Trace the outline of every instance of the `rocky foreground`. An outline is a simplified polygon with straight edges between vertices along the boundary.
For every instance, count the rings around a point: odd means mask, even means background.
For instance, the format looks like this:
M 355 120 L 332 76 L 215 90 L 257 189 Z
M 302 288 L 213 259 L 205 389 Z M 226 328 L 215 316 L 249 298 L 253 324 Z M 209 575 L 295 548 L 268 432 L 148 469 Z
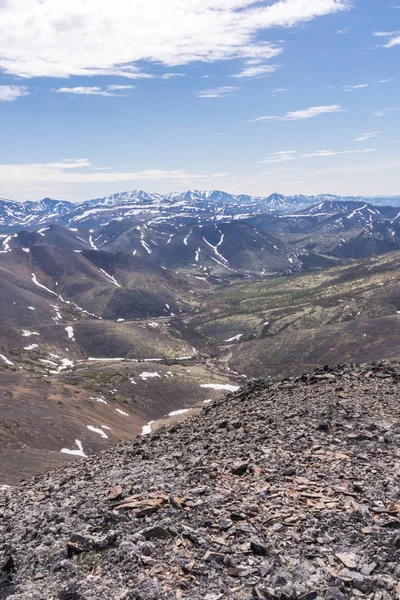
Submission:
M 186 422 L 170 426 L 44 475 L 40 475 L 0 495 L 0 598 L 11 600 L 167 600 L 334 599 L 366 598 L 377 600 L 400 598 L 400 366 L 381 363 L 359 367 L 347 366 L 321 370 L 300 378 L 275 381 L 253 381 L 235 394 L 213 404 Z

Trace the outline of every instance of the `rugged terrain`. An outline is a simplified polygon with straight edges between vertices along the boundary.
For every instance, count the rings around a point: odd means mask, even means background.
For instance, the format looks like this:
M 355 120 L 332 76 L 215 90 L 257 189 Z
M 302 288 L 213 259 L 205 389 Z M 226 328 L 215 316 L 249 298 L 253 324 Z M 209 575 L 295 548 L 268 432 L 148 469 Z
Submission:
M 392 363 L 323 368 L 298 378 L 251 382 L 235 394 L 212 403 L 186 422 L 167 426 L 145 437 L 124 443 L 87 458 L 75 458 L 73 464 L 26 481 L 16 488 L 3 490 L 0 505 L 0 597 L 9 600 L 125 600 L 320 599 L 343 600 L 354 598 L 385 600 L 400 598 L 400 525 L 399 398 L 400 367 Z
M 219 191 L 160 195 L 134 191 L 73 205 L 44 198 L 42 202 L 19 204 L 0 200 L 0 276 L 0 484 L 13 484 L 28 476 L 68 462 L 76 453 L 88 455 L 155 428 L 166 419 L 179 419 L 241 384 L 245 378 L 296 375 L 327 363 L 400 359 L 399 251 L 400 243 L 399 210 L 379 199 L 292 196 L 273 194 L 266 198 L 235 196 Z
M 400 283 L 400 252 L 394 252 L 340 266 L 305 274 L 253 283 L 248 282 L 220 288 L 213 293 L 209 300 L 211 310 L 188 319 L 190 326 L 197 332 L 214 339 L 229 352 L 229 366 L 233 369 L 254 377 L 274 375 L 298 374 L 310 368 L 342 361 L 363 362 L 376 360 L 380 358 L 400 359 L 399 335 L 400 319 L 399 287 Z

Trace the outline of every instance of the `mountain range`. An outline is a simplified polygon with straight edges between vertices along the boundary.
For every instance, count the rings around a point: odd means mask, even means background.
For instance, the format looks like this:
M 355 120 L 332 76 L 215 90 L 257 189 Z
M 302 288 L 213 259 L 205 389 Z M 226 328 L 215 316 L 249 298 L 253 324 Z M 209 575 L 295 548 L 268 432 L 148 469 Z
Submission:
M 1 482 L 14 484 L 23 477 L 76 460 L 84 453 L 88 455 L 200 410 L 205 401 L 221 399 L 226 391 L 236 389 L 246 378 L 295 375 L 325 363 L 400 358 L 397 340 L 400 327 L 400 209 L 379 199 L 271 195 L 267 198 L 233 195 L 218 191 L 159 195 L 136 191 L 75 204 L 48 199 L 20 204 L 1 200 L 2 232 L 0 239 L 0 446 Z
M 153 214 L 157 218 L 178 216 L 190 218 L 194 216 L 214 217 L 218 219 L 236 219 L 255 214 L 274 212 L 285 213 L 295 211 L 325 202 L 359 202 L 382 206 L 386 205 L 400 206 L 400 196 L 368 198 L 358 197 L 343 197 L 326 194 L 311 196 L 300 195 L 288 196 L 277 193 L 264 197 L 244 195 L 233 195 L 219 190 L 207 191 L 191 190 L 179 193 L 151 194 L 141 190 L 134 190 L 101 198 L 93 199 L 80 203 L 75 203 L 47 198 L 36 202 L 28 201 L 20 203 L 0 198 L 0 233 L 8 233 L 22 227 L 33 229 L 45 224 L 54 223 L 65 225 L 78 224 L 89 227 L 106 223 L 109 218 L 124 218 L 141 214 Z

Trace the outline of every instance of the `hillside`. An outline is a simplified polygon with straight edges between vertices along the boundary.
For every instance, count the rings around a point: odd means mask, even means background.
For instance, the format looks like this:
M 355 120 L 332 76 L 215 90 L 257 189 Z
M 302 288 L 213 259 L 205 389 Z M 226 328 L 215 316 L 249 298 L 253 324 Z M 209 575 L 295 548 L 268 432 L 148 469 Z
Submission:
M 20 479 L 69 462 L 70 456 L 60 450 L 78 451 L 75 440 L 79 440 L 86 455 L 135 437 L 152 421 L 163 421 L 171 412 L 197 410 L 203 403 L 242 383 L 244 378 L 295 375 L 319 366 L 341 362 L 364 362 L 382 359 L 400 359 L 399 252 L 383 254 L 373 258 L 290 276 L 252 275 L 242 269 L 266 266 L 304 268 L 305 255 L 298 256 L 278 239 L 239 221 L 229 223 L 183 226 L 163 235 L 157 226 L 142 227 L 115 222 L 102 230 L 111 243 L 134 240 L 143 248 L 143 257 L 127 246 L 123 251 L 92 248 L 100 241 L 86 230 L 73 231 L 54 225 L 36 232 L 20 231 L 6 243 L 9 247 L 0 255 L 0 406 L 1 410 L 0 441 L 1 482 L 16 484 Z M 200 244 L 198 274 L 188 271 Z M 154 251 L 149 254 L 141 244 L 152 244 Z M 209 272 L 213 257 L 218 270 Z
M 365 362 L 383 358 L 400 360 L 400 349 L 398 343 L 400 329 L 400 305 L 399 300 L 400 278 L 400 252 L 393 252 L 368 259 L 311 273 L 252 283 L 248 282 L 219 288 L 208 300 L 210 309 L 187 319 L 188 326 L 196 332 L 216 341 L 227 353 L 228 364 L 232 369 L 253 377 L 275 375 L 298 374 L 310 368 L 338 362 Z
M 344 259 L 356 259 L 375 255 L 399 249 L 400 245 L 399 235 L 400 231 L 399 225 L 400 211 L 394 206 L 377 206 L 361 199 L 350 199 L 346 201 L 337 198 L 322 201 L 314 205 L 293 213 L 279 214 L 261 214 L 250 217 L 245 221 L 263 231 L 268 231 L 284 240 L 300 251 L 307 251 Z
M 200 358 L 181 360 L 151 361 L 93 359 L 89 361 L 81 360 L 65 366 L 59 361 L 59 355 L 52 353 L 45 360 L 40 353 L 31 350 L 32 358 L 18 367 L 6 365 L 0 367 L 0 484 L 16 484 L 22 479 L 69 462 L 82 444 L 82 453 L 89 455 L 114 445 L 122 440 L 130 440 L 143 431 L 149 431 L 157 427 L 157 420 L 162 421 L 171 413 L 183 414 L 198 410 L 205 402 L 222 396 L 225 390 L 240 386 L 240 378 L 212 367 Z
M 356 367 L 326 368 L 300 378 L 250 383 L 240 391 L 210 405 L 184 423 L 169 426 L 86 459 L 76 458 L 71 465 L 22 483 L 18 488 L 3 489 L 0 504 L 0 539 L 1 597 L 16 600 L 39 598 L 67 600 L 151 600 L 282 599 L 302 600 L 362 598 L 389 600 L 399 597 L 400 562 L 398 533 L 400 504 L 398 457 L 400 435 L 398 393 L 400 366 L 381 363 Z

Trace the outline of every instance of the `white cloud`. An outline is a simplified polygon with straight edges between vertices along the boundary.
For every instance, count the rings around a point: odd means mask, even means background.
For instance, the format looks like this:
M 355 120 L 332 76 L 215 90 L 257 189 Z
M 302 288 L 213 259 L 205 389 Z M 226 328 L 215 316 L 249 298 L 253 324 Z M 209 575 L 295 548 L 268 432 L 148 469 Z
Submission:
M 7 101 L 13 101 L 20 97 L 26 96 L 30 93 L 26 87 L 21 86 L 17 86 L 1 85 L 0 88 L 0 102 Z
M 102 89 L 98 87 L 88 87 L 80 86 L 78 87 L 64 87 L 54 90 L 57 93 L 66 93 L 76 95 L 88 95 L 109 96 L 113 96 L 113 94 Z
M 369 83 L 365 83 L 363 84 L 351 85 L 347 86 L 343 86 L 343 88 L 345 92 L 349 92 L 354 90 L 361 89 L 369 87 L 370 84 Z
M 306 119 L 312 118 L 318 116 L 322 114 L 331 113 L 342 112 L 345 110 L 339 105 L 329 105 L 327 106 L 321 106 L 311 107 L 307 109 L 289 112 L 283 115 L 279 116 L 265 116 L 254 119 L 249 122 L 275 121 L 288 121 Z
M 143 181 L 151 179 L 182 179 L 183 177 L 198 178 L 202 178 L 204 175 L 194 174 L 188 174 L 181 170 L 171 170 L 147 169 L 138 171 L 122 172 L 114 171 L 102 172 L 92 167 L 92 164 L 88 159 L 64 159 L 58 162 L 50 163 L 14 164 L 0 164 L 0 180 L 4 183 L 15 181 L 28 179 L 32 182 L 47 182 L 75 184 L 84 183 L 97 183 L 131 181 Z M 91 167 L 91 170 L 79 173 L 69 171 Z
M 278 67 L 275 65 L 270 65 L 249 65 L 243 69 L 240 73 L 233 75 L 233 77 L 238 78 L 253 77 L 257 77 L 275 72 Z
M 167 0 L 137 0 L 129 2 L 125 0 L 67 0 L 40 1 L 36 0 L 21 0 L 17 2 L 2 2 L 0 26 L 0 71 L 25 78 L 44 76 L 59 77 L 104 75 L 118 75 L 130 78 L 149 77 L 146 66 L 151 65 L 178 66 L 200 61 L 211 63 L 219 60 L 260 58 L 267 60 L 281 52 L 280 44 L 260 40 L 259 33 L 274 27 L 289 27 L 350 8 L 352 0 L 260 0 Z
M 349 27 L 344 27 L 346 28 L 340 29 L 336 31 L 337 35 L 345 35 L 349 33 L 350 29 Z
M 295 150 L 289 150 L 287 151 L 283 151 L 272 153 L 265 158 L 265 159 L 259 162 L 263 163 L 277 163 L 289 161 L 294 160 L 298 158 L 297 153 Z
M 391 108 L 379 110 L 375 110 L 373 114 L 377 117 L 381 117 L 385 116 L 389 113 L 398 111 L 400 108 L 396 107 L 397 108 Z
M 391 37 L 400 34 L 400 31 L 390 31 L 392 32 L 384 31 L 378 31 L 373 34 L 376 37 Z
M 56 163 L 44 163 L 44 167 L 55 169 L 73 169 L 80 168 L 89 167 L 93 164 L 86 158 L 81 158 L 79 159 L 63 159 Z
M 384 44 L 380 46 L 386 48 L 391 48 L 400 45 L 400 31 L 392 31 L 390 32 L 378 31 L 373 34 L 376 37 L 385 37 L 389 38 L 388 41 Z
M 201 98 L 218 98 L 232 95 L 236 91 L 241 88 L 230 86 L 222 86 L 224 87 L 211 88 L 213 89 L 199 90 L 196 95 Z
M 63 87 L 52 91 L 56 93 L 63 93 L 75 95 L 90 95 L 110 97 L 114 96 L 118 96 L 120 95 L 113 92 L 120 91 L 130 89 L 134 89 L 134 86 L 130 85 L 110 85 L 103 89 L 97 86 L 93 86 Z
M 298 153 L 295 151 L 289 151 L 273 153 L 269 155 L 259 163 L 266 164 L 271 164 L 297 160 L 314 157 L 330 157 L 339 155 L 360 154 L 372 152 L 376 150 L 375 148 L 366 148 L 368 149 L 356 150 L 343 150 L 339 151 L 335 150 L 320 150 L 308 153 Z
M 392 48 L 392 47 L 400 45 L 400 35 L 389 40 L 383 47 L 388 48 Z
M 383 84 L 391 82 L 395 80 L 395 78 L 386 78 L 388 79 L 384 79 L 376 81 L 374 82 L 377 84 Z
M 107 88 L 108 91 L 119 91 L 123 90 L 134 89 L 134 86 L 132 85 L 119 85 L 113 84 L 115 85 L 108 85 Z
M 226 176 L 222 173 L 216 173 L 212 175 L 206 175 L 199 173 L 189 173 L 179 169 L 173 170 L 168 170 L 153 168 L 138 170 L 119 171 L 115 169 L 106 167 L 96 168 L 86 157 L 76 159 L 63 159 L 55 162 L 43 163 L 15 164 L 0 164 L 0 179 L 4 196 L 22 199 L 49 196 L 53 197 L 74 198 L 78 196 L 85 198 L 90 197 L 84 191 L 87 187 L 91 188 L 98 183 L 97 190 L 101 193 L 102 189 L 113 184 L 117 184 L 127 188 L 134 187 L 140 182 L 154 182 L 157 186 L 160 182 L 169 189 L 172 181 L 176 187 L 184 182 L 195 185 L 195 181 Z
M 355 141 L 360 142 L 375 138 L 379 135 L 380 132 L 379 131 L 376 131 L 372 132 L 368 132 L 364 134 L 359 137 L 355 138 L 354 142 Z
M 328 157 L 340 155 L 356 154 L 360 154 L 373 152 L 377 150 L 376 148 L 366 148 L 368 149 L 356 150 L 346 150 L 342 151 L 326 150 L 321 150 L 314 152 L 301 155 L 300 158 L 319 157 Z
M 349 92 L 354 90 L 361 89 L 369 87 L 374 84 L 385 84 L 394 81 L 394 78 L 388 78 L 384 79 L 375 81 L 371 84 L 372 83 L 362 83 L 364 84 L 351 85 L 343 86 L 343 88 L 345 92 Z
M 286 88 L 277 88 L 273 90 L 272 89 L 272 93 L 281 93 L 286 92 L 289 90 Z
M 185 75 L 184 73 L 174 72 L 170 72 L 163 74 L 161 77 L 161 79 L 167 80 L 176 77 L 184 77 Z

